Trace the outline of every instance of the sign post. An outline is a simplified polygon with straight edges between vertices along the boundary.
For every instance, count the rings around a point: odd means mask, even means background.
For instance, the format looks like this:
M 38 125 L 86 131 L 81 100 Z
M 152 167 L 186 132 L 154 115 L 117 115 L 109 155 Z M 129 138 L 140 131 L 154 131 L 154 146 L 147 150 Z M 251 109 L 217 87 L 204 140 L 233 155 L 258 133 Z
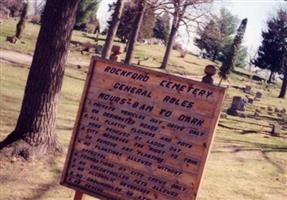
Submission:
M 213 139 L 226 89 L 180 77 L 148 69 L 123 64 L 97 58 L 93 58 L 90 67 L 85 87 L 61 181 L 62 184 L 77 191 L 75 198 L 82 199 L 83 193 L 106 200 L 172 200 L 176 199 L 187 200 L 195 200 L 197 195 L 205 164 Z
M 76 191 L 74 196 L 74 200 L 85 200 L 85 198 L 84 193 L 77 191 Z

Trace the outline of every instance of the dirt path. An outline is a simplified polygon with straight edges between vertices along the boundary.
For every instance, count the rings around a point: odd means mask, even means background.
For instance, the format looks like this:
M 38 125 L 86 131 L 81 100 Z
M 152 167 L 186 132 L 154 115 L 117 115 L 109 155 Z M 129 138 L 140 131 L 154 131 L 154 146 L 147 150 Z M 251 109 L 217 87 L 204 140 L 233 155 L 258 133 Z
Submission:
M 9 50 L 1 49 L 0 50 L 0 62 L 3 61 L 14 63 L 25 64 L 30 65 L 32 61 L 32 55 L 25 54 Z M 70 65 L 75 65 L 88 66 L 90 62 L 77 60 L 75 58 L 69 57 L 68 58 L 67 64 Z

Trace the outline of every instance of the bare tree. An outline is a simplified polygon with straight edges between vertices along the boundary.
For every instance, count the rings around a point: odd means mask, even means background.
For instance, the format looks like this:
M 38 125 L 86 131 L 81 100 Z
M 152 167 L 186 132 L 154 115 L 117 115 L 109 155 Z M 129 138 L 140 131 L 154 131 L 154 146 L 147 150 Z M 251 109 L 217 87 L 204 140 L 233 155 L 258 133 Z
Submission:
M 17 156 L 21 156 L 27 159 L 32 157 L 37 158 L 45 154 L 52 154 L 61 151 L 61 146 L 57 140 L 56 131 L 56 118 L 57 106 L 63 78 L 65 66 L 72 30 L 74 26 L 77 8 L 80 0 L 47 0 L 42 19 L 42 25 L 38 37 L 35 51 L 32 63 L 27 80 L 24 96 L 20 113 L 16 126 L 13 132 L 8 135 L 0 144 L 0 150 L 6 149 Z
M 138 36 L 139 32 L 143 19 L 146 7 L 147 7 L 146 0 L 137 0 L 137 11 L 132 32 L 130 35 L 128 43 L 126 56 L 125 61 L 125 63 L 130 64 L 131 62 L 132 57 L 134 49 Z
M 124 5 L 124 4 L 126 0 L 118 0 L 116 4 L 116 5 L 112 18 L 111 25 L 110 25 L 107 37 L 105 41 L 105 43 L 102 54 L 102 58 L 106 58 L 105 59 L 109 58 L 111 52 L 112 44 L 116 34 L 118 27 L 120 23 L 120 20 L 122 13 Z
M 173 17 L 172 24 L 168 41 L 164 57 L 160 68 L 165 69 L 167 65 L 170 55 L 174 42 L 176 34 L 180 26 L 182 25 L 186 26 L 186 28 L 190 27 L 192 23 L 198 23 L 200 18 L 206 15 L 205 11 L 202 6 L 210 3 L 214 1 L 212 0 L 161 0 L 157 1 L 153 0 L 149 0 L 153 2 L 155 7 L 157 7 L 157 10 L 162 10 L 162 12 L 164 12 L 168 13 Z

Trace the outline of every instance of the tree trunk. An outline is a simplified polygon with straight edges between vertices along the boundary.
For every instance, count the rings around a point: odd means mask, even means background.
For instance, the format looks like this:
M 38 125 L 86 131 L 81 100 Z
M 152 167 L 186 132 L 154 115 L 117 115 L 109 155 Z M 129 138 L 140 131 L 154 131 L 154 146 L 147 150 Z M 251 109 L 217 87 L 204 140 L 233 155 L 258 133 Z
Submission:
M 17 39 L 21 39 L 22 34 L 25 27 L 26 20 L 28 9 L 28 3 L 26 2 L 25 1 L 22 12 L 21 13 L 20 19 L 16 26 L 16 32 L 15 36 Z
M 213 55 L 212 61 L 215 62 L 215 61 L 217 57 L 218 51 L 216 49 Z
M 165 53 L 162 63 L 160 67 L 161 69 L 165 69 L 168 63 L 169 58 L 172 50 L 175 38 L 176 33 L 178 29 L 179 24 L 176 21 L 178 20 L 174 20 L 171 30 L 169 37 L 168 42 Z
M 0 144 L 0 149 L 7 147 L 11 147 L 13 153 L 22 156 L 27 159 L 31 158 L 37 158 L 45 154 L 58 152 L 62 149 L 57 140 L 56 131 L 56 118 L 57 106 L 59 95 L 61 89 L 68 49 L 72 31 L 75 21 L 75 14 L 80 0 L 48 0 L 44 12 L 42 19 L 42 25 L 38 37 L 35 51 L 32 63 L 27 80 L 22 106 L 15 130 L 3 141 Z
M 130 64 L 132 59 L 133 53 L 137 39 L 139 32 L 143 19 L 146 7 L 146 2 L 141 0 L 138 0 L 137 7 L 137 14 L 134 23 L 134 27 L 131 34 L 130 34 L 127 51 L 125 61 L 126 64 Z
M 274 73 L 275 72 L 271 71 L 270 74 L 269 78 L 267 82 L 269 85 L 272 81 L 272 80 Z
M 110 56 L 111 50 L 112 48 L 112 44 L 117 31 L 118 27 L 120 23 L 120 19 L 121 17 L 124 4 L 125 0 L 118 0 L 116 5 L 115 10 L 113 14 L 111 25 L 109 29 L 107 37 L 105 41 L 105 43 L 102 54 L 102 58 L 108 59 Z
M 284 63 L 285 67 L 284 65 L 284 75 L 282 84 L 279 96 L 277 97 L 281 98 L 285 98 L 286 97 L 287 83 L 287 63 Z M 286 56 L 285 59 L 286 61 Z

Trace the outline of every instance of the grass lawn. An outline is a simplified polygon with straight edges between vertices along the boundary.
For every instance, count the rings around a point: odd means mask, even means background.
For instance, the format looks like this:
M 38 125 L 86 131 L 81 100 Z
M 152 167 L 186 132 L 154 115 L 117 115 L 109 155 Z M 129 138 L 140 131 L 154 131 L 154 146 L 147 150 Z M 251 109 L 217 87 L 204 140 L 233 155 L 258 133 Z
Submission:
M 229 83 L 234 86 L 240 86 L 251 85 L 253 93 L 249 96 L 254 96 L 256 91 L 263 92 L 263 99 L 247 106 L 246 111 L 247 116 L 253 114 L 256 109 L 262 109 L 258 120 L 252 117 L 242 118 L 229 116 L 220 120 L 211 154 L 208 160 L 198 200 L 286 200 L 287 192 L 287 115 L 278 116 L 275 112 L 269 112 L 267 108 L 287 109 L 287 100 L 278 99 L 279 89 L 278 85 L 270 86 L 257 83 L 237 73 L 231 76 Z M 8 159 L 0 156 L 0 200 L 28 200 L 32 199 L 53 200 L 72 199 L 73 191 L 59 185 L 59 181 L 65 156 L 47 157 L 44 161 L 31 163 L 17 162 L 13 159 Z M 13 130 L 19 113 L 29 66 L 22 64 L 14 64 L 0 60 L 1 67 L 0 76 L 0 141 Z M 57 124 L 58 136 L 63 145 L 67 147 L 70 139 L 86 74 L 86 68 L 78 69 L 69 65 L 66 70 L 60 101 Z M 14 34 L 15 21 L 9 20 L 0 25 L 0 49 L 7 49 L 24 53 L 32 54 L 35 44 L 35 38 L 39 29 L 37 25 L 27 24 L 26 31 L 21 42 L 14 45 L 5 42 L 6 36 Z M 200 79 L 205 65 L 212 62 L 189 55 L 183 59 L 179 57 L 179 53 L 175 51 L 172 53 L 171 64 L 167 70 L 172 73 L 178 73 L 194 79 Z M 150 57 L 156 58 L 141 62 L 144 66 L 158 67 L 164 51 L 163 47 L 157 46 L 138 45 L 134 55 L 141 58 Z M 224 105 L 223 112 L 227 109 L 234 95 L 245 96 L 242 90 L 235 87 L 229 87 Z M 282 125 L 283 129 L 280 137 L 270 137 L 271 128 L 270 123 L 276 121 Z M 72 40 L 95 42 L 85 36 L 80 32 L 74 32 Z M 70 56 L 80 60 L 90 60 L 89 55 L 82 55 L 78 52 L 71 50 Z M 87 200 L 95 199 L 88 196 Z M 244 69 L 239 71 L 247 73 Z

